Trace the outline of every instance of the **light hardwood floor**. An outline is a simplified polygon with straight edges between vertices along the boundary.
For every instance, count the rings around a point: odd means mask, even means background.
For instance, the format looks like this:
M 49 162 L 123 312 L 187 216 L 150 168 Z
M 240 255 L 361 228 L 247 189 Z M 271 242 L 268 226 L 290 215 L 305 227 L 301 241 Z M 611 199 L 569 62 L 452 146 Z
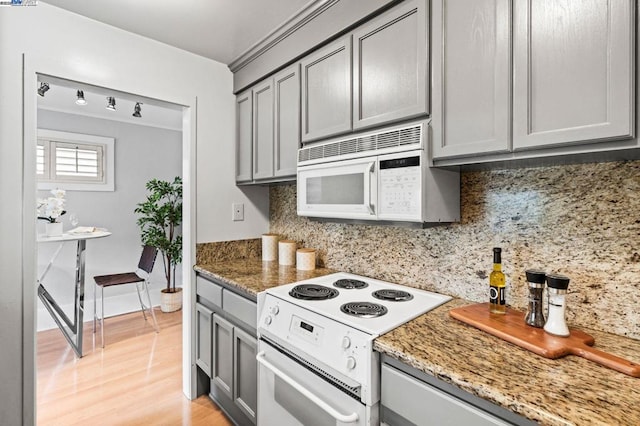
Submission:
M 105 349 L 100 348 L 98 335 L 94 347 L 91 323 L 85 323 L 84 342 L 84 358 L 76 359 L 73 352 L 57 329 L 40 332 L 37 337 L 37 413 L 38 425 L 45 426 L 81 425 L 85 426 L 118 425 L 232 425 L 216 405 L 205 395 L 191 402 L 182 394 L 182 332 L 181 311 L 167 314 L 155 310 L 161 331 L 156 335 L 150 323 L 144 321 L 140 312 L 105 319 Z

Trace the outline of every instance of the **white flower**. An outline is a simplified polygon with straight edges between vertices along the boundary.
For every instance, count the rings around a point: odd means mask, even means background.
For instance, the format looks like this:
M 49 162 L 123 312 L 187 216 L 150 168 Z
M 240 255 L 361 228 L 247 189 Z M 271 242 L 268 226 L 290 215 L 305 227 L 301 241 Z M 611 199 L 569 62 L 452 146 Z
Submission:
M 55 189 L 50 191 L 53 196 L 43 199 L 37 199 L 37 212 L 39 217 L 50 221 L 51 222 L 57 222 L 58 217 L 59 217 L 65 213 L 64 207 L 65 201 L 64 197 L 66 193 L 66 190 Z

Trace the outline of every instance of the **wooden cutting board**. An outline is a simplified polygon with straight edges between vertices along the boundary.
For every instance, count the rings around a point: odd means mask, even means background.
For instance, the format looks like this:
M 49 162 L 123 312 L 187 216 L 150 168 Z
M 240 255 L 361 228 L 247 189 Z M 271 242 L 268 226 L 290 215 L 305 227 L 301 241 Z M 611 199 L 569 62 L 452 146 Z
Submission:
M 570 329 L 570 337 L 561 337 L 552 335 L 539 328 L 531 327 L 524 322 L 524 312 L 508 309 L 505 315 L 489 313 L 489 303 L 481 303 L 450 309 L 450 315 L 454 318 L 546 358 L 555 359 L 571 354 L 579 356 L 633 377 L 640 377 L 640 365 L 612 354 L 593 348 L 595 341 L 593 337 L 577 329 Z

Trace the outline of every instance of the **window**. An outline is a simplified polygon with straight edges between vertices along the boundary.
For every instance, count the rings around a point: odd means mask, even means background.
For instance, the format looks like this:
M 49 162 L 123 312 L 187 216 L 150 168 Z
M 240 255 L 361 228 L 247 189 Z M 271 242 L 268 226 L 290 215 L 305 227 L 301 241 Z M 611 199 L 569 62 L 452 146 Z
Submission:
M 36 162 L 36 170 L 39 189 L 48 189 L 59 188 L 69 190 L 104 191 L 114 191 L 113 166 L 114 139 L 89 135 L 70 133 L 39 129 L 38 134 Z

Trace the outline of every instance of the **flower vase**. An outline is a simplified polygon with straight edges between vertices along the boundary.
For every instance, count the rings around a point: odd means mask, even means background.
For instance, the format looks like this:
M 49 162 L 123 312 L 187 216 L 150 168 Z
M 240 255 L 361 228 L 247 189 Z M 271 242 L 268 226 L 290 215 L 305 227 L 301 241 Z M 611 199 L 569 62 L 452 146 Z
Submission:
M 50 237 L 61 236 L 63 232 L 63 223 L 54 222 L 52 223 L 46 223 L 45 226 L 45 233 L 47 237 Z

